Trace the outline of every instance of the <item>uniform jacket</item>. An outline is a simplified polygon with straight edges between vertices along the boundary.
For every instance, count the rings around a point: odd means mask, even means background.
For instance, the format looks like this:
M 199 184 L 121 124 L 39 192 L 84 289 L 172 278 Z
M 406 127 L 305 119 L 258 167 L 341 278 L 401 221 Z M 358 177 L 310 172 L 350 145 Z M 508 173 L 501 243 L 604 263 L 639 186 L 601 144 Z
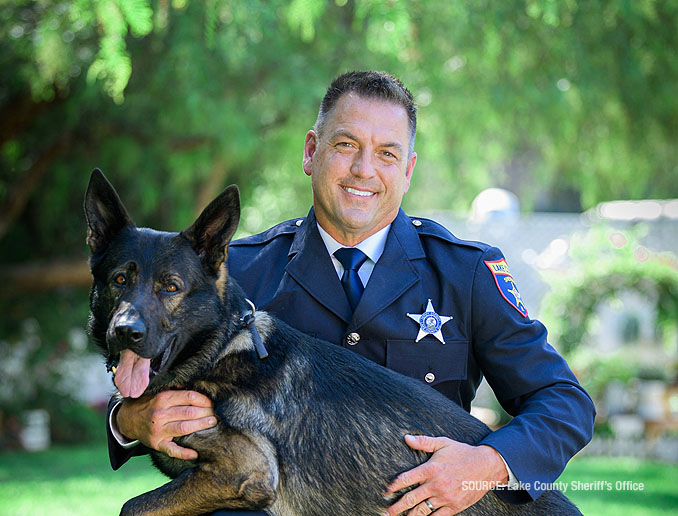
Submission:
M 499 250 L 485 244 L 459 240 L 439 224 L 425 219 L 411 219 L 401 210 L 392 225 L 383 252 L 374 269 L 354 314 L 318 230 L 313 208 L 307 217 L 284 222 L 262 233 L 230 243 L 227 268 L 259 310 L 265 310 L 303 332 L 347 348 L 393 370 L 425 382 L 468 410 L 484 374 L 506 412 L 517 417 L 482 441 L 498 450 L 526 489 L 501 494 L 507 501 L 524 502 L 540 495 L 539 483 L 551 483 L 560 475 L 568 460 L 590 440 L 595 412 L 592 402 L 560 355 L 547 343 L 545 326 L 525 315 L 505 298 L 487 262 L 496 262 L 504 258 Z M 441 327 L 444 344 L 431 334 L 416 342 L 420 325 L 406 314 L 423 314 L 430 299 L 436 314 L 453 317 Z M 131 452 L 109 447 L 114 468 L 126 460 Z
M 401 210 L 392 225 L 383 252 L 374 269 L 354 314 L 318 230 L 313 208 L 306 218 L 284 222 L 262 233 L 232 242 L 229 249 L 228 269 L 258 308 L 269 312 L 303 332 L 347 348 L 389 368 L 425 382 L 468 410 L 484 374 L 504 409 L 515 418 L 507 425 L 491 434 L 482 442 L 496 448 L 533 499 L 540 495 L 539 484 L 554 482 L 570 458 L 590 440 L 595 412 L 592 401 L 579 384 L 563 358 L 547 343 L 547 331 L 539 321 L 528 318 L 504 297 L 487 262 L 496 262 L 504 258 L 499 250 L 485 244 L 459 240 L 441 225 L 426 219 L 411 219 Z M 407 313 L 424 314 L 429 298 L 437 315 L 453 317 L 441 327 L 445 345 L 431 334 L 415 343 L 420 327 Z M 524 491 L 504 494 L 512 502 L 530 500 Z

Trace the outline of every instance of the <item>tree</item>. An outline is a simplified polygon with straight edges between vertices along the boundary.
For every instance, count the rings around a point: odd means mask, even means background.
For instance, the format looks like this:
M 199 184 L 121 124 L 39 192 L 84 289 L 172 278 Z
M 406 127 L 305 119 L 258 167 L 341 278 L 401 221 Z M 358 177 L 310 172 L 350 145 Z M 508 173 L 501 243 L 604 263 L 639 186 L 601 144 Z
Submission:
M 244 232 L 254 232 L 282 218 L 298 215 L 309 204 L 308 184 L 299 169 L 303 134 L 312 125 L 325 85 L 335 75 L 351 67 L 393 70 L 416 94 L 421 111 L 417 147 L 421 157 L 407 207 L 466 208 L 477 192 L 488 186 L 504 186 L 519 194 L 524 206 L 574 210 L 613 198 L 665 197 L 678 195 L 674 177 L 678 160 L 673 138 L 678 127 L 678 101 L 672 91 L 678 77 L 678 1 L 663 2 L 511 0 L 502 3 L 386 0 L 206 1 L 169 0 L 20 1 L 0 3 L 1 65 L 12 72 L 0 78 L 0 111 L 3 121 L 0 143 L 1 236 L 20 243 L 1 259 L 14 261 L 60 251 L 64 243 L 82 249 L 77 207 L 90 169 L 100 165 L 114 180 L 144 222 L 172 229 L 182 225 L 228 182 L 238 182 L 244 195 Z M 56 247 L 48 235 L 70 228 Z

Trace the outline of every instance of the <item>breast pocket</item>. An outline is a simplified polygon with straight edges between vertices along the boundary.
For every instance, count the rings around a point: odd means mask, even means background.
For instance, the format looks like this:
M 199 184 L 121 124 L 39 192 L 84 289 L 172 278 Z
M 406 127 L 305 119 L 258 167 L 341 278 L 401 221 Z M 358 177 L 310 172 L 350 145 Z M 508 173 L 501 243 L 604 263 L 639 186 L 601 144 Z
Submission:
M 432 386 L 446 382 L 466 379 L 467 375 L 468 351 L 468 341 L 448 341 L 444 344 L 430 339 L 425 339 L 416 344 L 413 340 L 387 340 L 387 348 L 386 367 L 410 377 L 421 380 Z

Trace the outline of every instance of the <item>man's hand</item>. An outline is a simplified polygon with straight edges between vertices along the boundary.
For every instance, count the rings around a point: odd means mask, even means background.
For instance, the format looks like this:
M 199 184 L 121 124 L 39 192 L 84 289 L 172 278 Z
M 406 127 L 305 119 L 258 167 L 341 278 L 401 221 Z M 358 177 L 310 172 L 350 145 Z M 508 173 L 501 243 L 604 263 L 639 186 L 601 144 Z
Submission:
M 198 392 L 171 390 L 162 392 L 153 397 L 145 395 L 135 399 L 125 399 L 118 409 L 115 422 L 120 433 L 132 440 L 138 440 L 146 446 L 162 452 L 172 457 L 187 460 L 197 459 L 198 453 L 194 450 L 182 447 L 171 440 L 175 437 L 185 435 L 215 426 L 217 422 L 211 400 Z
M 406 493 L 388 509 L 387 516 L 394 516 L 407 511 L 408 516 L 425 516 L 433 513 L 437 516 L 450 516 L 458 513 L 475 503 L 492 487 L 506 483 L 508 479 L 508 472 L 498 452 L 489 446 L 472 446 L 443 437 L 414 436 L 409 435 L 404 438 L 411 448 L 428 452 L 433 454 L 428 461 L 413 469 L 400 474 L 388 488 L 388 494 L 418 484 L 416 488 Z M 475 487 L 489 487 L 476 491 Z M 425 502 L 432 504 L 433 511 Z

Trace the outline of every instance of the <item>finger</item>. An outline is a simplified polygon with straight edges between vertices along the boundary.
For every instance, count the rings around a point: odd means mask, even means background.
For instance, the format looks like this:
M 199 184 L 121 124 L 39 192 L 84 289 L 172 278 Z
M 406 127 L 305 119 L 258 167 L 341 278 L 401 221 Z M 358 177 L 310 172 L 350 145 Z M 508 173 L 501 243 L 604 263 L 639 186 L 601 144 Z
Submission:
M 411 490 L 406 493 L 395 503 L 389 507 L 388 512 L 389 516 L 394 516 L 405 512 L 416 507 L 427 499 L 428 499 L 431 493 L 429 491 L 425 486 L 420 486 L 415 489 Z M 418 512 L 414 514 L 417 514 L 425 515 L 430 513 L 427 507 L 427 510 L 420 513 Z M 423 506 L 426 507 L 425 502 Z
M 188 420 L 193 420 L 207 418 L 211 416 L 215 416 L 213 409 L 211 407 L 207 408 L 188 405 L 181 405 L 169 408 L 165 413 L 165 418 L 168 422 Z
M 198 458 L 198 454 L 195 450 L 188 448 L 181 447 L 181 446 L 170 440 L 159 442 L 157 449 L 171 457 L 184 460 L 194 460 Z
M 432 511 L 428 505 L 427 506 L 426 500 L 418 504 L 407 513 L 407 516 L 427 516 L 435 512 L 435 505 Z
M 398 475 L 387 488 L 386 495 L 415 485 L 424 483 L 429 477 L 427 463 L 424 463 L 410 470 L 404 472 Z
M 449 444 L 449 439 L 442 437 L 435 437 L 420 435 L 409 435 L 409 434 L 405 436 L 406 443 L 413 449 L 433 453 Z
M 211 408 L 213 404 L 212 400 L 206 396 L 196 391 L 178 390 L 172 390 L 168 391 L 164 391 L 158 395 L 158 397 L 162 396 L 164 401 L 168 406 L 173 405 L 189 405 L 206 408 Z
M 414 514 L 419 515 L 426 515 L 435 513 L 436 516 L 443 516 L 446 514 L 451 514 L 454 512 L 449 507 L 445 507 L 445 501 L 441 498 L 437 498 L 433 496 L 426 498 L 423 502 L 416 506 L 413 510 L 418 510 L 420 511 Z M 434 509 L 432 511 L 430 506 Z
M 165 429 L 164 433 L 168 436 L 175 437 L 183 436 L 213 427 L 217 424 L 217 419 L 213 416 L 197 419 L 185 420 L 172 422 L 165 425 Z

